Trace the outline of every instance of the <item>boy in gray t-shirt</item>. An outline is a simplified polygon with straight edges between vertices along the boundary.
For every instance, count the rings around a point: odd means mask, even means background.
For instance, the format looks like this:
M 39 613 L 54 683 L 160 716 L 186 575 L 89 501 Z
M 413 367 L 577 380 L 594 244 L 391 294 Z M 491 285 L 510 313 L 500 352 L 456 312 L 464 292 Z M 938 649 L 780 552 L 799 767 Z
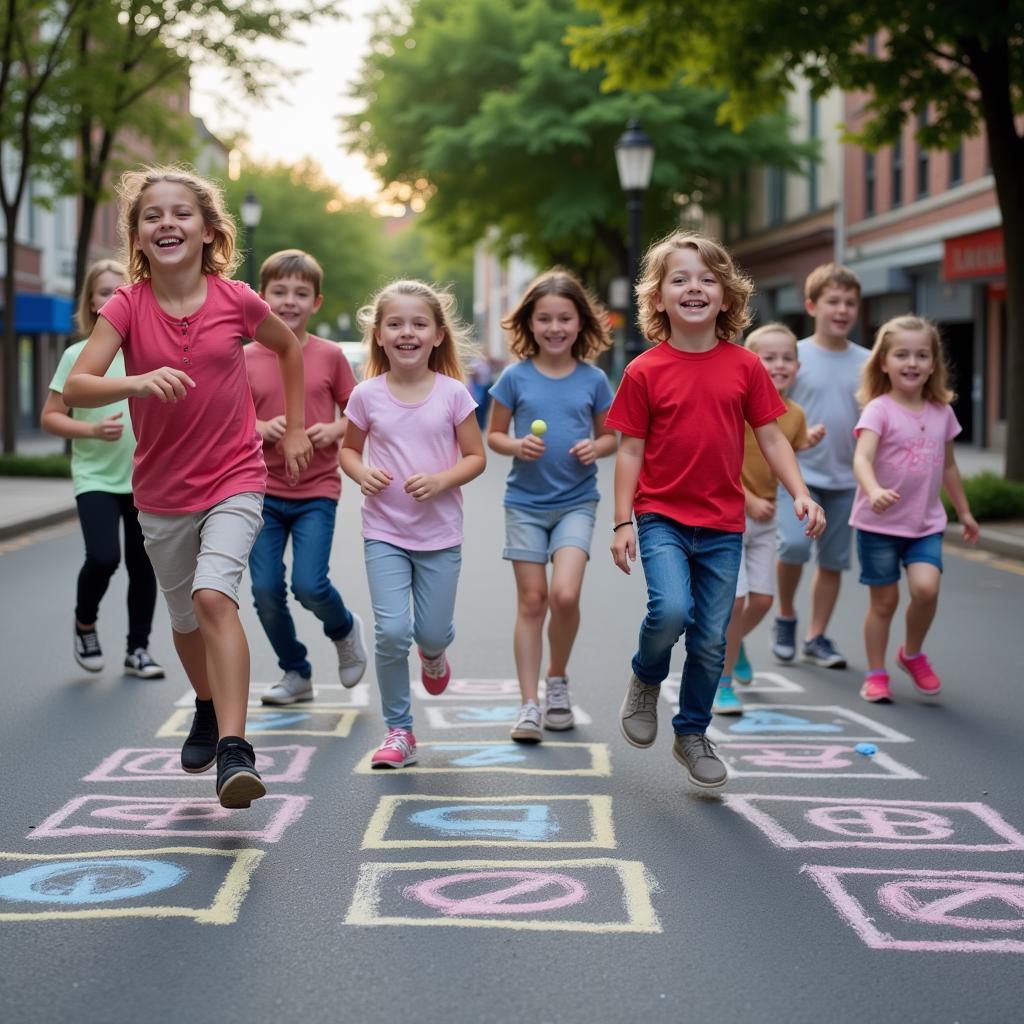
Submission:
M 852 432 L 860 412 L 854 396 L 860 381 L 860 371 L 870 352 L 846 340 L 856 320 L 860 297 L 860 283 L 850 269 L 830 262 L 813 270 L 805 283 L 806 310 L 815 320 L 814 334 L 798 343 L 800 371 L 787 397 L 804 408 L 808 424 L 823 424 L 826 430 L 823 442 L 798 454 L 801 470 L 813 499 L 825 509 L 828 525 L 817 543 L 817 565 L 812 586 L 810 619 L 800 653 L 803 660 L 825 667 L 843 668 L 847 663 L 826 631 L 839 594 L 841 574 L 850 564 L 851 530 L 848 522 L 856 486 L 852 468 L 855 440 Z M 795 657 L 797 617 L 794 600 L 804 566 L 811 554 L 811 540 L 783 516 L 778 523 L 778 566 L 779 613 L 775 621 L 773 653 L 779 660 L 789 662 Z

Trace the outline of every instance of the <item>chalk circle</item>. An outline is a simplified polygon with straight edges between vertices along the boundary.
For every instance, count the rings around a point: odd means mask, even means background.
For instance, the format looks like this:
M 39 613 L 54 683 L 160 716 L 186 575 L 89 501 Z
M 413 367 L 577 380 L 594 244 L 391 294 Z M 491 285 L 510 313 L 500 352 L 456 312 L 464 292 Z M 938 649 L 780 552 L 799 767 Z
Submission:
M 932 879 L 926 880 L 902 879 L 880 886 L 877 895 L 879 904 L 896 916 L 933 925 L 975 930 L 1024 930 L 1024 886 L 995 882 Z M 995 900 L 1018 914 L 1011 918 L 975 918 L 959 915 L 958 911 Z
M 519 915 L 552 911 L 572 906 L 585 900 L 589 892 L 582 882 L 564 874 L 525 870 L 506 870 L 502 871 L 474 871 L 442 876 L 425 880 L 404 888 L 403 895 L 449 916 Z M 506 887 L 460 899 L 443 895 L 444 890 L 461 884 L 480 881 L 506 881 L 512 883 Z M 529 893 L 535 893 L 551 885 L 561 890 L 561 894 L 548 899 L 532 902 L 507 902 Z
M 143 897 L 175 886 L 189 874 L 187 869 L 168 861 L 114 858 L 106 860 L 89 859 L 64 861 L 37 866 L 0 878 L 0 899 L 16 902 L 74 905 L 93 904 Z

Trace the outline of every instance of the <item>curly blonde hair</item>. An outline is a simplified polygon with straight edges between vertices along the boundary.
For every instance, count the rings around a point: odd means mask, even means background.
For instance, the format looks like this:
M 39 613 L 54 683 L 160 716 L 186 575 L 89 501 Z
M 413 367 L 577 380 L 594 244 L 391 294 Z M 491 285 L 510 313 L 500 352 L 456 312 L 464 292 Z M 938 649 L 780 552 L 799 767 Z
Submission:
M 86 337 L 91 333 L 98 318 L 98 312 L 92 308 L 92 294 L 95 288 L 97 279 L 104 273 L 113 273 L 120 277 L 124 283 L 128 281 L 127 271 L 123 264 L 113 259 L 103 259 L 92 264 L 88 269 L 79 294 L 74 320 L 76 328 L 81 337 Z
M 716 320 L 716 331 L 719 337 L 732 341 L 738 338 L 752 318 L 748 308 L 749 299 L 753 293 L 753 282 L 737 268 L 731 256 L 722 244 L 715 239 L 693 232 L 677 230 L 652 244 L 644 255 L 636 290 L 639 325 L 645 337 L 652 341 L 666 341 L 672 334 L 667 312 L 657 310 L 655 303 L 659 297 L 669 258 L 677 251 L 689 248 L 695 251 L 723 288 L 725 309 L 720 311 Z
M 235 248 L 237 228 L 228 211 L 219 185 L 196 174 L 184 167 L 171 165 L 151 165 L 127 172 L 121 176 L 117 190 L 120 200 L 118 225 L 123 245 L 123 257 L 132 283 L 151 278 L 151 271 L 148 259 L 138 246 L 138 226 L 143 197 L 148 188 L 161 182 L 170 182 L 184 186 L 193 193 L 205 227 L 213 232 L 213 240 L 203 246 L 201 274 L 229 277 L 237 267 L 240 258 Z
M 571 350 L 572 357 L 578 360 L 590 360 L 612 345 L 612 340 L 607 324 L 607 314 L 600 304 L 571 272 L 561 267 L 554 267 L 535 278 L 529 285 L 514 310 L 502 320 L 501 325 L 511 335 L 509 346 L 512 353 L 520 359 L 526 359 L 537 355 L 540 349 L 531 329 L 530 324 L 537 302 L 545 296 L 557 296 L 569 299 L 576 309 L 580 324 L 580 329 Z
M 468 360 L 472 348 L 469 338 L 469 328 L 457 317 L 456 300 L 450 292 L 435 288 L 419 280 L 404 279 L 394 281 L 378 291 L 369 304 L 361 307 L 356 316 L 363 332 L 364 342 L 368 348 L 368 356 L 363 375 L 366 380 L 390 371 L 390 363 L 382 346 L 376 343 L 388 303 L 399 296 L 410 296 L 421 300 L 430 308 L 436 325 L 444 334 L 441 344 L 432 349 L 428 364 L 429 369 L 465 383 L 464 363 Z
M 950 385 L 950 376 L 937 326 L 929 320 L 909 313 L 890 319 L 879 328 L 870 354 L 861 371 L 861 383 L 855 398 L 861 406 L 891 390 L 891 381 L 882 368 L 883 360 L 896 341 L 899 334 L 907 332 L 923 332 L 928 336 L 933 357 L 934 369 L 924 385 L 923 396 L 925 400 L 942 405 L 950 404 L 956 396 Z

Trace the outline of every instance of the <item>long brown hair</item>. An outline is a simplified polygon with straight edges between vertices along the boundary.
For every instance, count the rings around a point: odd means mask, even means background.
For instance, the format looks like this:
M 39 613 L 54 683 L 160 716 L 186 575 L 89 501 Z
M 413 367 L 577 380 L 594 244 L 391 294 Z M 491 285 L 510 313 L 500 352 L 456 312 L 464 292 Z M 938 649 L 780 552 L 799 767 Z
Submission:
M 92 295 L 98 278 L 105 273 L 115 273 L 127 284 L 128 274 L 123 264 L 113 259 L 103 259 L 92 264 L 88 269 L 79 294 L 74 320 L 77 331 L 81 337 L 86 337 L 92 332 L 98 318 L 98 311 L 92 309 Z
M 878 329 L 870 356 L 861 369 L 861 383 L 855 399 L 863 406 L 873 399 L 889 392 L 892 386 L 888 375 L 882 371 L 882 362 L 900 333 L 913 331 L 926 333 L 930 341 L 934 368 L 923 388 L 923 399 L 942 405 L 949 404 L 957 397 L 950 386 L 949 373 L 938 329 L 934 323 L 922 317 L 909 314 L 892 318 Z

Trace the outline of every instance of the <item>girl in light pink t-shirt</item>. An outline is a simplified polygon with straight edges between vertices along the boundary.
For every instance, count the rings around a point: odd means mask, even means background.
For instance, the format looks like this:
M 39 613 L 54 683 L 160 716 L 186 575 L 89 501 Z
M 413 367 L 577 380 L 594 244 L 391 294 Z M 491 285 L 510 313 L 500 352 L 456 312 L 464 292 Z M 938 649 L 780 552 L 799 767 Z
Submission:
M 484 472 L 484 446 L 474 411 L 476 405 L 465 385 L 459 359 L 461 328 L 453 318 L 453 298 L 417 281 L 396 281 L 382 290 L 360 314 L 370 352 L 364 373 L 365 379 L 350 395 L 346 411 L 349 421 L 340 458 L 343 471 L 358 484 L 364 497 L 362 517 L 366 567 L 375 620 L 375 661 L 387 736 L 370 761 L 373 768 L 400 768 L 416 761 L 416 744 L 412 729 L 408 652 L 415 639 L 422 663 L 421 681 L 429 694 L 441 694 L 452 674 L 445 652 L 454 637 L 453 612 L 461 562 L 462 502 L 459 487 Z
M 937 329 L 931 322 L 915 316 L 900 316 L 885 323 L 878 332 L 872 352 L 864 366 L 858 399 L 864 407 L 854 431 L 857 441 L 853 467 L 858 484 L 850 522 L 856 529 L 862 583 L 870 587 L 870 602 L 865 624 L 865 641 L 869 670 L 859 695 L 871 703 L 888 703 L 892 698 L 885 662 L 891 623 L 898 604 L 900 564 L 906 568 L 910 598 L 906 616 L 906 639 L 896 655 L 900 667 L 909 674 L 918 692 L 935 697 L 942 689 L 940 680 L 921 648 L 936 611 L 942 566 L 941 541 L 947 518 L 939 496 L 943 486 L 954 504 L 965 540 L 975 544 L 979 528 L 971 513 L 953 454 L 953 439 L 961 429 L 949 404 L 952 399 Z

